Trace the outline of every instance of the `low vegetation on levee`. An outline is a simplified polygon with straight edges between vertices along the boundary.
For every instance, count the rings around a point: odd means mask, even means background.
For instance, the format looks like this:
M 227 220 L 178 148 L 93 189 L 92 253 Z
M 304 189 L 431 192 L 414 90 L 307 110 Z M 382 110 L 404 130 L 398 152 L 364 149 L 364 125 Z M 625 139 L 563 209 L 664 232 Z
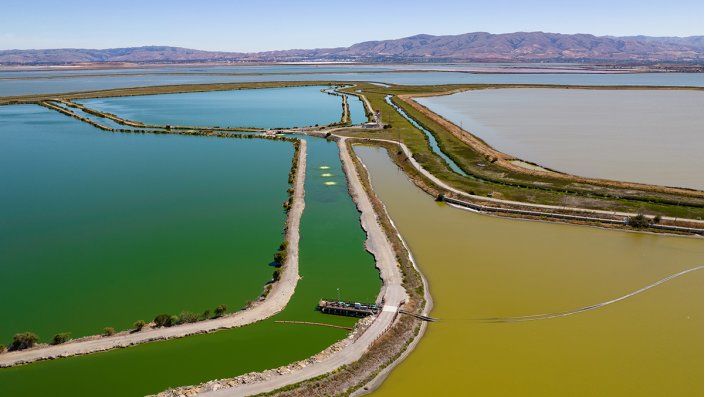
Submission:
M 190 323 L 223 317 L 227 312 L 227 307 L 224 303 L 215 307 L 213 310 L 207 309 L 200 314 L 187 311 L 183 311 L 177 315 L 165 314 L 160 314 L 155 317 L 152 323 L 147 323 L 143 320 L 136 320 L 130 332 L 139 332 L 149 325 L 157 328 L 164 327 L 169 327 L 186 323 Z M 0 353 L 7 351 L 18 351 L 28 349 L 33 347 L 40 343 L 40 337 L 34 333 L 30 332 L 24 332 L 15 334 L 8 348 L 4 344 L 0 344 Z M 53 336 L 48 344 L 57 345 L 65 343 L 71 340 L 69 332 L 62 332 Z M 112 336 L 119 332 L 113 327 L 104 327 L 101 336 Z
M 39 342 L 39 338 L 36 334 L 29 332 L 22 332 L 14 335 L 13 340 L 8 350 L 13 351 L 22 350 L 33 347 L 37 343 Z

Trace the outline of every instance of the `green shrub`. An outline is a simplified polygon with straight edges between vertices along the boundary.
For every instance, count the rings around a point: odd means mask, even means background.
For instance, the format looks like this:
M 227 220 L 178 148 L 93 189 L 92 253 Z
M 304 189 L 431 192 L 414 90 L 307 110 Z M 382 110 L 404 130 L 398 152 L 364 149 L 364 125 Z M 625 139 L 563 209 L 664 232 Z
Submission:
M 156 327 L 168 327 L 172 325 L 171 322 L 171 316 L 168 314 L 158 314 L 154 319 L 154 320 Z
M 51 344 L 53 345 L 57 345 L 62 344 L 66 342 L 70 339 L 70 333 L 66 332 L 62 332 L 64 333 L 59 333 L 53 336 Z
M 630 227 L 641 229 L 639 228 L 644 228 L 648 227 L 651 223 L 651 222 L 647 217 L 642 214 L 637 214 L 636 216 L 630 217 L 628 218 L 627 223 Z
M 200 318 L 198 314 L 188 311 L 182 311 L 179 316 L 179 317 L 178 323 L 193 323 L 198 322 Z
M 136 320 L 133 325 L 136 332 L 138 332 L 142 330 L 146 324 L 145 321 L 141 320 Z
M 276 268 L 273 273 L 272 280 L 274 282 L 278 281 L 280 278 L 281 272 L 281 268 Z
M 14 334 L 13 341 L 10 346 L 9 350 L 11 351 L 22 350 L 33 347 L 39 340 L 39 338 L 36 334 L 29 332 L 22 333 Z
M 214 311 L 215 315 L 216 318 L 221 317 L 225 314 L 227 310 L 227 306 L 223 304 L 221 304 L 216 307 Z
M 103 336 L 111 336 L 115 334 L 116 332 L 114 328 L 112 327 L 107 327 L 103 328 Z
M 274 258 L 273 258 L 277 265 L 280 266 L 285 262 L 287 258 L 287 254 L 286 250 L 279 250 L 274 254 Z

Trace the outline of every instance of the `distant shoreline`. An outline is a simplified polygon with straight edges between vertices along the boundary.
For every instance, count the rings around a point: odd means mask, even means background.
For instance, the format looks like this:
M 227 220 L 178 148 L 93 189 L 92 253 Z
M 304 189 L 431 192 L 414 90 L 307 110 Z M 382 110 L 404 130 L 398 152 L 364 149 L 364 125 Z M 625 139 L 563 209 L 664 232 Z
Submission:
M 243 61 L 225 62 L 221 61 L 205 62 L 95 62 L 58 64 L 54 63 L 38 64 L 0 64 L 0 72 L 28 72 L 92 70 L 181 68 L 200 67 L 207 68 L 216 67 L 289 66 L 295 67 L 316 66 L 342 67 L 359 66 L 391 67 L 394 71 L 417 72 L 421 71 L 481 73 L 577 73 L 611 74 L 616 73 L 703 73 L 703 62 L 687 62 L 679 63 L 673 62 L 651 63 L 618 63 L 596 62 L 589 63 L 571 62 L 520 62 L 508 60 L 416 62 L 368 62 L 346 61 L 320 61 L 293 61 L 274 62 L 255 61 L 251 62 Z M 461 69 L 436 69 L 432 66 L 455 66 L 460 67 L 464 65 L 475 65 L 471 68 Z M 424 66 L 424 68 L 414 69 L 410 68 L 394 69 L 396 67 L 408 67 L 410 66 Z M 497 64 L 508 65 L 503 67 L 491 66 Z M 536 71 L 522 71 L 527 69 Z

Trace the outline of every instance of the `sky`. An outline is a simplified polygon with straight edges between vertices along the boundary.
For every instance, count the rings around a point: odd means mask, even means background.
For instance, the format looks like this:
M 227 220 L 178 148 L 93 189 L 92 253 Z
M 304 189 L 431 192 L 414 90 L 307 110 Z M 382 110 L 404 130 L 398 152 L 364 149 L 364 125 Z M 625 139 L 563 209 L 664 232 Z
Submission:
M 539 31 L 570 34 L 577 33 L 620 36 L 637 35 L 664 36 L 703 35 L 703 0 L 592 0 L 588 1 L 554 0 L 402 0 L 357 0 L 347 1 L 325 0 L 259 0 L 255 1 L 217 0 L 190 1 L 180 0 L 159 1 L 139 0 L 104 1 L 100 0 L 2 0 L 0 11 L 0 49 L 93 48 L 109 48 L 151 45 L 164 45 L 209 50 L 249 52 L 283 49 L 341 47 L 364 41 L 401 38 L 417 34 L 449 35 L 480 31 L 495 33 L 507 33 L 521 31 Z

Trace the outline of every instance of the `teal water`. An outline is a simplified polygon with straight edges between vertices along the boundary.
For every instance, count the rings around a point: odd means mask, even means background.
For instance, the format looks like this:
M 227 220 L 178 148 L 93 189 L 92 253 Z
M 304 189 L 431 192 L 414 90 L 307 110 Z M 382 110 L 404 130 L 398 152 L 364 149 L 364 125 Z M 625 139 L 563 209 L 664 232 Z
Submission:
M 392 102 L 390 94 L 385 97 L 385 102 L 391 106 L 403 117 L 416 128 L 423 132 L 429 141 L 429 145 L 434 153 L 438 154 L 446 163 L 449 167 L 452 170 L 458 174 L 464 176 L 468 176 L 446 153 L 442 151 L 434 135 L 409 116 L 405 111 Z
M 445 71 L 429 71 L 424 72 L 338 73 L 316 73 L 312 74 L 219 76 L 215 75 L 129 75 L 119 76 L 98 76 L 75 78 L 59 78 L 47 80 L 0 80 L 0 96 L 59 93 L 133 87 L 185 84 L 200 84 L 234 82 L 287 81 L 366 81 L 405 85 L 462 84 L 546 84 L 569 85 L 644 85 L 667 86 L 703 86 L 703 73 L 640 73 L 618 74 L 572 74 L 560 73 L 556 74 L 486 73 L 468 73 Z
M 368 121 L 365 110 L 364 105 L 361 99 L 356 96 L 352 95 L 347 95 L 351 120 L 352 124 L 360 124 L 364 123 Z
M 308 141 L 308 160 L 306 186 L 306 205 L 301 224 L 300 270 L 302 277 L 286 310 L 271 319 L 241 328 L 169 341 L 146 344 L 130 348 L 84 356 L 37 363 L 25 366 L 0 370 L 0 395 L 15 396 L 53 395 L 58 396 L 140 396 L 174 386 L 191 384 L 279 366 L 313 355 L 346 335 L 345 331 L 326 327 L 276 324 L 273 320 L 308 320 L 351 326 L 355 319 L 320 314 L 314 309 L 320 297 L 335 296 L 338 287 L 343 298 L 364 301 L 375 300 L 380 284 L 372 257 L 363 250 L 364 234 L 359 224 L 359 215 L 348 194 L 335 143 L 307 137 Z M 254 154 L 261 157 L 266 151 L 259 150 Z
M 123 125 L 118 123 L 108 118 L 99 117 L 95 115 L 85 112 L 79 108 L 71 107 L 62 104 L 58 102 L 52 102 L 52 104 L 58 106 L 71 112 L 81 117 L 84 117 L 89 119 L 104 126 L 115 129 L 137 129 L 139 128 Z
M 324 125 L 339 122 L 341 117 L 341 98 L 320 92 L 320 86 L 278 88 L 204 92 L 126 97 L 103 98 L 78 101 L 93 109 L 116 114 L 128 119 L 143 122 L 147 124 L 200 126 L 276 128 Z
M 15 332 L 32 331 L 47 341 L 56 333 L 67 331 L 75 337 L 98 333 L 106 326 L 125 329 L 138 319 L 150 320 L 158 313 L 201 312 L 222 303 L 235 310 L 260 294 L 264 283 L 271 279 L 270 261 L 282 238 L 281 234 L 285 219 L 281 204 L 286 199 L 287 180 L 293 149 L 290 143 L 258 140 L 215 139 L 169 135 L 107 133 L 53 111 L 33 105 L 0 106 L 0 228 L 0 271 L 4 281 L 0 293 L 0 309 L 5 317 L 0 323 L 0 343 L 8 344 Z
M 118 130 L 126 129 L 136 131 L 150 131 L 156 129 L 147 127 L 144 128 L 121 124 L 106 117 L 100 117 L 86 112 L 78 108 L 67 106 L 57 102 L 53 102 L 54 105 L 61 107 L 81 117 L 87 118 L 106 127 Z M 260 131 L 234 131 L 231 133 L 239 135 L 253 135 L 260 134 Z M 221 131 L 225 133 L 229 131 Z

